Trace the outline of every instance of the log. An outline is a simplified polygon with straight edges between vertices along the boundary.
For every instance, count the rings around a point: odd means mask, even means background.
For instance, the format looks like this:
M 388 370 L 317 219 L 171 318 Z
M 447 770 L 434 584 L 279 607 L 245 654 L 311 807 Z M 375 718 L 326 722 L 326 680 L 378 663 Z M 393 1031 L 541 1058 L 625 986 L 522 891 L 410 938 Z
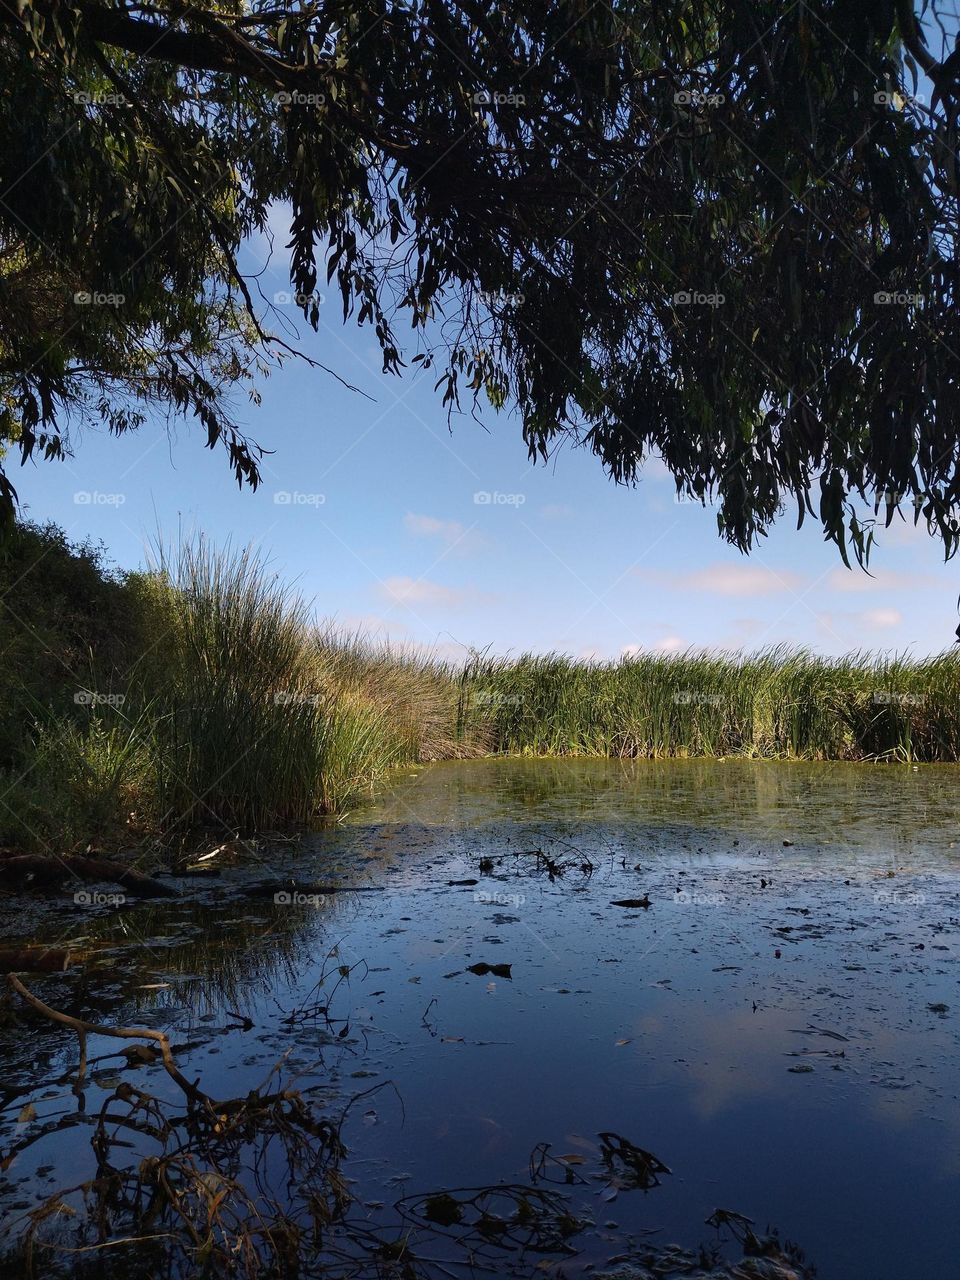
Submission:
M 109 1027 L 71 1016 L 54 1009 L 43 1002 L 25 987 L 13 973 L 7 976 L 7 985 L 19 994 L 28 1005 L 50 1020 L 71 1029 L 77 1034 L 80 1054 L 77 1075 L 77 1086 L 83 1083 L 87 1066 L 87 1034 L 126 1039 L 147 1039 L 157 1044 L 165 1070 L 191 1101 L 208 1103 L 212 1100 L 195 1083 L 186 1079 L 176 1067 L 167 1035 L 161 1031 L 145 1028 Z
M 178 897 L 177 889 L 118 862 L 81 855 L 66 855 L 58 856 L 23 854 L 0 859 L 0 885 L 11 883 L 22 887 L 25 881 L 40 885 L 60 884 L 70 875 L 84 882 L 108 882 L 117 884 L 131 895 L 145 898 Z
M 41 973 L 63 972 L 72 964 L 79 963 L 81 955 L 62 948 L 44 948 L 36 946 L 0 949 L 0 973 L 34 972 Z

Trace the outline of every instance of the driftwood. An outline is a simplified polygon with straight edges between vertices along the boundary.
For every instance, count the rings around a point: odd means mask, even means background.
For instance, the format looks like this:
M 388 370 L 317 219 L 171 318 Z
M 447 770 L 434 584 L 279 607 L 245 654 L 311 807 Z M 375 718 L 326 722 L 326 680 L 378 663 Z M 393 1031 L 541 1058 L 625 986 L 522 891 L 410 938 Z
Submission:
M 165 1032 L 145 1027 L 115 1027 L 98 1024 L 61 1012 L 44 1003 L 25 986 L 14 973 L 9 973 L 6 979 L 8 985 L 34 1010 L 51 1021 L 74 1031 L 78 1037 L 79 1055 L 75 1091 L 82 1086 L 88 1066 L 87 1037 L 91 1035 L 122 1039 L 148 1040 L 157 1045 L 159 1050 L 151 1052 L 148 1046 L 140 1044 L 122 1052 L 129 1062 L 151 1062 L 158 1056 L 167 1074 L 180 1088 L 190 1104 L 197 1104 L 221 1118 L 250 1109 L 265 1108 L 286 1102 L 300 1106 L 301 1096 L 296 1089 L 282 1089 L 270 1094 L 260 1094 L 256 1089 L 243 1098 L 216 1100 L 202 1090 L 197 1082 L 188 1080 L 176 1066 L 170 1041 Z M 120 1085 L 116 1093 L 136 1093 L 130 1085 Z
M 45 948 L 37 946 L 15 948 L 0 948 L 0 973 L 25 972 L 51 973 L 65 971 L 72 963 L 78 963 L 81 957 L 79 953 L 60 948 Z
M 118 884 L 129 895 L 146 898 L 172 897 L 178 896 L 175 888 L 118 862 L 84 855 L 46 855 L 24 854 L 0 859 L 0 886 L 57 885 L 70 875 L 84 882 L 106 882 Z
M 78 1085 L 84 1080 L 87 1064 L 87 1034 L 125 1039 L 149 1039 L 158 1045 L 165 1070 L 192 1102 L 211 1102 L 209 1098 L 195 1083 L 188 1081 L 176 1067 L 167 1035 L 163 1032 L 148 1028 L 110 1027 L 92 1023 L 58 1011 L 47 1005 L 27 989 L 14 973 L 9 973 L 6 982 L 32 1008 L 50 1020 L 71 1029 L 77 1034 L 79 1045 Z

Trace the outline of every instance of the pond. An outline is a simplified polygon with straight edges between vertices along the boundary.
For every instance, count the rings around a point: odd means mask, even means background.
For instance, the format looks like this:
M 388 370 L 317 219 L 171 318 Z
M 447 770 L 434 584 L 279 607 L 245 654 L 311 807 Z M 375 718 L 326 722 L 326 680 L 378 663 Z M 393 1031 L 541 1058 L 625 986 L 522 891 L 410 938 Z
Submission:
M 181 1073 L 220 1100 L 295 1087 L 329 1123 L 306 1146 L 325 1152 L 322 1170 L 262 1125 L 250 1127 L 228 1161 L 201 1176 L 243 1185 L 249 1200 L 312 1224 L 306 1275 L 686 1275 L 742 1257 L 737 1238 L 777 1231 L 804 1251 L 794 1270 L 737 1270 L 743 1276 L 805 1275 L 814 1264 L 822 1280 L 886 1280 L 960 1274 L 960 844 L 957 769 L 712 761 L 631 762 L 494 759 L 433 765 L 402 773 L 363 811 L 292 844 L 261 842 L 213 858 L 218 874 L 177 881 L 182 897 L 155 905 L 7 904 L 3 931 L 70 943 L 86 956 L 83 968 L 23 981 L 51 1007 L 97 1022 L 168 1030 Z M 116 1145 L 104 1150 L 100 1110 L 117 1117 L 139 1089 L 160 1109 L 183 1101 L 158 1065 L 116 1056 L 118 1042 L 92 1037 L 85 1085 L 73 1088 L 77 1038 L 12 1000 L 0 1033 L 5 1065 L 0 1147 L 15 1154 L 0 1177 L 0 1212 L 10 1245 L 45 1201 L 50 1212 L 33 1222 L 36 1274 L 184 1275 L 199 1274 L 169 1245 L 170 1221 L 131 1198 L 132 1173 L 163 1144 L 144 1122 L 109 1128 Z M 124 1169 L 123 1195 L 69 1189 Z M 245 1241 L 236 1258 L 255 1273 L 259 1253 Z M 198 1219 L 181 1185 L 180 1219 Z M 326 1197 L 322 1240 L 316 1225 L 317 1197 Z M 149 1244 L 114 1243 L 139 1233 Z M 102 1217 L 91 1227 L 91 1195 Z

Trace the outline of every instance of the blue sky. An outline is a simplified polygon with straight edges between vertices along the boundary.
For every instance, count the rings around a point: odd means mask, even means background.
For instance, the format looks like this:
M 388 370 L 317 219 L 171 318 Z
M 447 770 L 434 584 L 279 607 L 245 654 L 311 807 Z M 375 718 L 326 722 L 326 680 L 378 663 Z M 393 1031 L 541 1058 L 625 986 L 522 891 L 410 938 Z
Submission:
M 383 376 L 373 331 L 342 324 L 338 298 L 322 305 L 319 334 L 313 336 L 293 305 L 284 309 L 300 333 L 300 347 L 366 391 L 371 400 L 347 390 L 328 374 L 292 361 L 262 384 L 262 406 L 240 405 L 240 423 L 266 449 L 261 489 L 239 491 L 221 451 L 206 451 L 200 429 L 180 422 L 170 434 L 161 420 L 119 441 L 93 429 L 74 436 L 75 455 L 64 463 L 33 462 L 12 475 L 28 517 L 59 522 L 72 537 L 102 539 L 116 563 L 131 568 L 143 564 L 150 540 L 201 530 L 218 543 L 255 544 L 312 602 L 318 615 L 460 657 L 469 645 L 500 653 L 551 650 L 606 658 L 636 650 L 674 651 L 690 647 L 753 649 L 782 641 L 832 655 L 860 648 L 933 653 L 949 647 L 957 621 L 958 561 L 944 565 L 939 543 L 904 523 L 878 537 L 869 576 L 844 568 L 834 547 L 825 544 L 814 520 L 798 531 L 791 511 L 748 559 L 718 538 L 714 510 L 675 502 L 675 486 L 661 463 L 652 462 L 635 490 L 614 486 L 590 454 L 566 446 L 547 464 L 530 465 L 517 418 L 488 411 L 481 426 L 464 414 L 450 433 L 432 373 Z M 264 295 L 289 289 L 283 250 L 275 251 L 259 282 Z M 265 256 L 266 243 L 250 246 L 254 255 Z

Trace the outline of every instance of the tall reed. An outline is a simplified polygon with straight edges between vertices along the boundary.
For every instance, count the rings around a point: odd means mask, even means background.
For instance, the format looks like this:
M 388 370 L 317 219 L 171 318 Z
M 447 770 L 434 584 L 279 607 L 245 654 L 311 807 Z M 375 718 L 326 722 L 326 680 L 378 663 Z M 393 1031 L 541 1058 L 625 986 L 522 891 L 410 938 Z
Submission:
M 960 760 L 960 657 L 953 652 L 922 659 L 858 652 L 836 659 L 782 646 L 751 654 L 693 650 L 679 654 L 639 654 L 612 661 L 579 661 L 560 653 L 498 657 L 474 651 L 457 663 L 416 648 L 398 648 L 316 622 L 307 604 L 252 550 L 218 549 L 202 538 L 160 552 L 151 571 L 110 580 L 104 610 L 88 610 L 91 635 L 110 617 L 108 644 L 92 644 L 83 660 L 84 634 L 70 637 L 72 658 L 43 677 L 7 673 L 7 701 L 23 710 L 4 721 L 0 843 L 75 845 L 199 825 L 252 830 L 302 823 L 352 807 L 395 765 L 490 753 L 624 757 L 711 756 L 902 761 Z M 39 587 L 18 606 L 57 643 L 58 616 Z M 76 597 L 84 601 L 98 562 L 78 552 Z M 54 538 L 58 580 L 71 581 L 71 551 Z

